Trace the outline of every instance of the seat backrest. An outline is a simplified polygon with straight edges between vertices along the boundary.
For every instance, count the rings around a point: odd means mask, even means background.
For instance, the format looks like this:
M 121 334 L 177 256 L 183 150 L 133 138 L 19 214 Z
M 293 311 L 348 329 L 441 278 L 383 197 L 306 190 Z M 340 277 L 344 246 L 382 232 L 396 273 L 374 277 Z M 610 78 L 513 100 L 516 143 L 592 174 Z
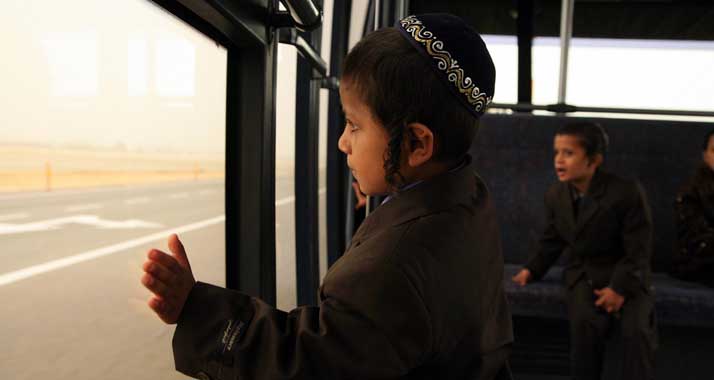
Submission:
M 673 204 L 678 188 L 690 178 L 701 159 L 701 143 L 707 132 L 714 127 L 712 123 L 654 120 L 583 118 L 522 114 L 506 115 L 488 114 L 483 116 L 478 134 L 471 148 L 475 168 L 488 184 L 499 216 L 505 258 L 508 263 L 522 264 L 532 255 L 544 224 L 544 209 L 543 196 L 549 185 L 557 181 L 553 167 L 552 145 L 556 129 L 567 123 L 586 120 L 596 121 L 604 127 L 610 138 L 610 145 L 604 168 L 623 177 L 638 179 L 646 192 L 652 212 L 654 227 L 653 268 L 657 271 L 666 271 L 673 255 L 675 239 Z

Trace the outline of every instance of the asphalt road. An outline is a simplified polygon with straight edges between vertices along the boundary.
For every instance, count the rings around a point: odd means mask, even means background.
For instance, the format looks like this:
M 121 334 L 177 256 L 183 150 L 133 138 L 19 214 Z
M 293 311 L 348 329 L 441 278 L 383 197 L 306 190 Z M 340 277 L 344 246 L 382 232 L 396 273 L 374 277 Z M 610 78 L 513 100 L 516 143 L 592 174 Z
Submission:
M 171 343 L 174 327 L 163 325 L 146 306 L 150 294 L 140 285 L 141 267 L 146 251 L 152 247 L 166 249 L 166 238 L 173 231 L 178 231 L 188 253 L 196 279 L 219 285 L 224 285 L 224 183 L 200 181 L 165 185 L 46 193 L 0 195 L 0 360 L 0 379 L 24 380 L 29 379 L 184 379 L 173 368 Z M 276 202 L 278 305 L 289 308 L 294 302 L 294 218 L 292 214 L 291 182 L 278 180 Z

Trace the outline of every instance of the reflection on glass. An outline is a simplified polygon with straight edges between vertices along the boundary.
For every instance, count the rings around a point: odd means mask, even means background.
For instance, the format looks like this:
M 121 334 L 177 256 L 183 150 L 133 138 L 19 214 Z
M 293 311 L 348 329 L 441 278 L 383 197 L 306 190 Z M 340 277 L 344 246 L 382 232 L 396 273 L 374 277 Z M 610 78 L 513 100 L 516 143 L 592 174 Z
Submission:
M 156 85 L 159 95 L 164 96 L 182 96 L 186 97 L 194 95 L 195 59 L 195 49 L 193 45 L 185 39 L 171 38 L 162 38 L 157 41 L 156 56 L 156 67 L 157 81 Z
M 0 316 L 0 379 L 185 379 L 174 370 L 171 349 L 172 328 L 159 321 L 146 305 L 149 295 L 139 281 L 146 251 L 151 247 L 167 250 L 166 239 L 171 232 L 178 232 L 187 249 L 197 279 L 220 285 L 225 284 L 224 209 L 226 50 L 146 0 L 131 0 L 113 3 L 84 0 L 56 2 L 25 0 L 8 2 L 0 16 L 4 68 L 0 73 L 0 222 Z
M 98 88 L 97 55 L 97 46 L 96 33 L 92 31 L 70 33 L 51 33 L 42 41 L 47 59 L 51 80 L 51 95 L 56 96 L 96 96 Z
M 127 91 L 129 96 L 144 96 L 148 95 L 149 84 L 148 59 L 148 42 L 146 38 L 136 37 L 131 37 L 128 42 L 127 47 L 127 68 L 128 72 L 127 85 Z

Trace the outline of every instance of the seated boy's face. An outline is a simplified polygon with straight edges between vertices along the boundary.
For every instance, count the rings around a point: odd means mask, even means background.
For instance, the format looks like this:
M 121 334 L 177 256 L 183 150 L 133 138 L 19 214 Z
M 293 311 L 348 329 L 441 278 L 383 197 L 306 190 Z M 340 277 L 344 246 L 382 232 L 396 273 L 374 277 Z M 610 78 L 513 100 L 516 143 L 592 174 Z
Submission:
M 714 136 L 712 136 L 711 138 L 710 136 L 708 143 L 707 148 L 703 153 L 703 160 L 708 167 L 713 170 L 714 170 Z
M 376 121 L 371 111 L 348 81 L 342 81 L 340 89 L 341 104 L 346 117 L 346 125 L 338 143 L 339 149 L 347 155 L 347 162 L 363 193 L 369 195 L 387 194 L 389 187 L 385 179 L 384 160 L 388 145 L 388 134 L 381 124 Z
M 578 137 L 570 135 L 556 135 L 554 142 L 554 165 L 558 179 L 562 182 L 572 182 L 586 181 L 592 178 L 597 167 L 587 156 L 584 148 L 578 138 Z

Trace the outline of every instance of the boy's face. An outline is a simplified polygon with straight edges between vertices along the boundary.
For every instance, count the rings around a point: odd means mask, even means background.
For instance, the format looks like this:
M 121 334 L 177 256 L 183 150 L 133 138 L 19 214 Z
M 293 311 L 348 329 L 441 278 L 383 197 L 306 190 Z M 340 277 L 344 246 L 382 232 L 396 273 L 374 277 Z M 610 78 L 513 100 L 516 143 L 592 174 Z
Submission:
M 338 143 L 339 149 L 347 155 L 347 163 L 359 185 L 361 190 L 364 194 L 371 195 L 385 194 L 389 191 L 389 187 L 385 179 L 384 160 L 388 145 L 388 134 L 381 124 L 375 121 L 369 108 L 360 98 L 358 94 L 348 81 L 342 81 L 340 88 L 340 94 L 342 105 L 346 118 L 346 125 Z
M 587 157 L 585 149 L 581 144 L 578 137 L 570 135 L 556 135 L 554 142 L 554 165 L 558 179 L 562 182 L 576 183 L 589 181 L 592 177 L 599 164 L 596 160 Z
M 708 167 L 712 170 L 714 170 L 714 136 L 712 136 L 711 138 L 710 136 L 708 143 L 707 148 L 702 154 L 703 160 Z

